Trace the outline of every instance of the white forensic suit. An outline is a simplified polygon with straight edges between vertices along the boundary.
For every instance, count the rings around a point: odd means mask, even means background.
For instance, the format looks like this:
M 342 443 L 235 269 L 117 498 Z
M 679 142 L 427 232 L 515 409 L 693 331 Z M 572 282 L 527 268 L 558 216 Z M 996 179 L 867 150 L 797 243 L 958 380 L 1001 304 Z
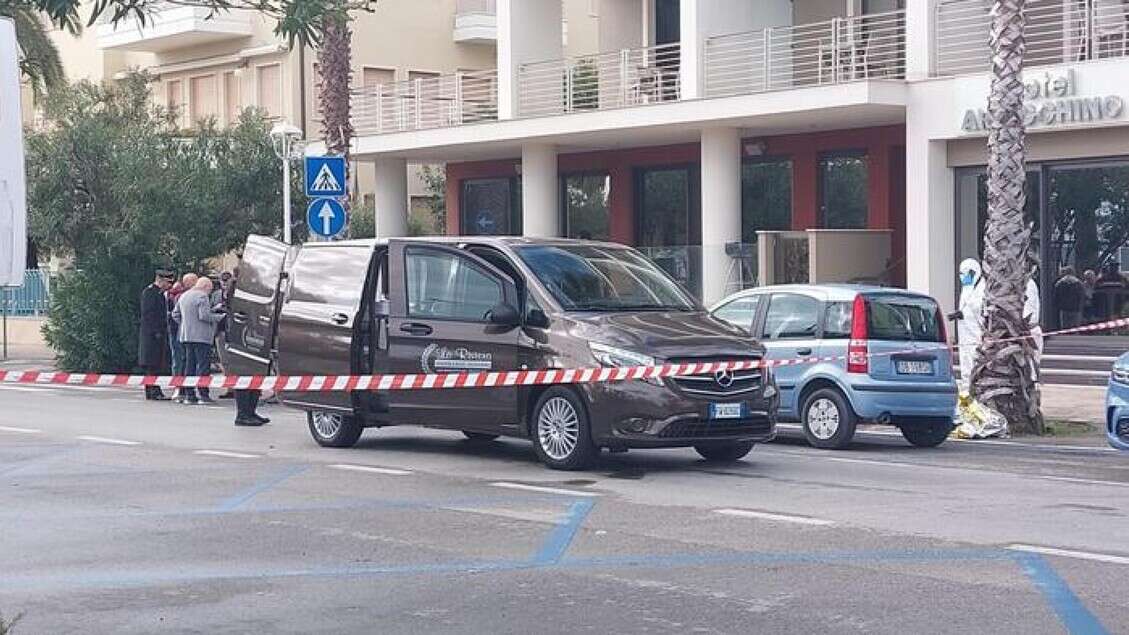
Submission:
M 976 358 L 976 352 L 982 338 L 983 330 L 983 320 L 982 316 L 984 296 L 984 284 L 980 263 L 972 258 L 961 261 L 958 271 L 962 283 L 958 309 L 960 316 L 957 322 L 957 326 L 959 361 L 962 392 L 968 392 L 971 374 Z

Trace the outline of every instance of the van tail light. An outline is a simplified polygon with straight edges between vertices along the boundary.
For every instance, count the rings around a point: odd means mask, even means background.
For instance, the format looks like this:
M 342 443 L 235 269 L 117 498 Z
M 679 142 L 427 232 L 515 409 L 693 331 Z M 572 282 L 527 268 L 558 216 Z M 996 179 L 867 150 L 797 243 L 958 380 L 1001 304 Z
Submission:
M 862 295 L 857 295 L 854 300 L 852 310 L 852 322 L 850 338 L 847 350 L 847 372 L 852 373 L 864 374 L 869 372 L 867 311 L 866 302 Z

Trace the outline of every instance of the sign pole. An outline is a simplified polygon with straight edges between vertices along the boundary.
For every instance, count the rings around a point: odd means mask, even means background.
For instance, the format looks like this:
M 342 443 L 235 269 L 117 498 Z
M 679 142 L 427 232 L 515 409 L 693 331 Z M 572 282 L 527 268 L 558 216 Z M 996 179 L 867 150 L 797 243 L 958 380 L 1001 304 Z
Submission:
M 283 233 L 284 243 L 288 245 L 292 244 L 291 202 L 289 144 L 289 140 L 284 141 L 283 172 Z

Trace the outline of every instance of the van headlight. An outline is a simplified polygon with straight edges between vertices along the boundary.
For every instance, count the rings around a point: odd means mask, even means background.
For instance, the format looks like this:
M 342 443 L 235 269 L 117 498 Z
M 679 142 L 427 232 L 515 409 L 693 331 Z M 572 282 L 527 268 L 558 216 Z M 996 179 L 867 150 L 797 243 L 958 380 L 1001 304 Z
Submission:
M 620 348 L 594 342 L 589 342 L 589 347 L 594 358 L 603 366 L 611 367 L 657 366 L 657 361 L 654 357 Z M 662 382 L 660 378 L 647 378 L 642 381 L 661 386 Z
M 1111 377 L 1114 382 L 1124 385 L 1129 385 L 1129 368 L 1116 366 L 1112 368 Z

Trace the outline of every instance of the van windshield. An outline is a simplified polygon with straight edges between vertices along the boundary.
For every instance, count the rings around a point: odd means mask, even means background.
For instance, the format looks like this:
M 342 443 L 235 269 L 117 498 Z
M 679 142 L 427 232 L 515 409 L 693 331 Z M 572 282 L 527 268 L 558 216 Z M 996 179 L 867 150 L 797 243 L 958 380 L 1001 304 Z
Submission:
M 938 305 L 930 298 L 896 294 L 866 295 L 868 310 L 868 338 L 878 340 L 939 342 L 944 340 Z
M 696 304 L 677 284 L 650 261 L 632 249 L 592 245 L 534 245 L 517 247 L 518 255 L 565 310 L 584 311 L 696 311 Z

